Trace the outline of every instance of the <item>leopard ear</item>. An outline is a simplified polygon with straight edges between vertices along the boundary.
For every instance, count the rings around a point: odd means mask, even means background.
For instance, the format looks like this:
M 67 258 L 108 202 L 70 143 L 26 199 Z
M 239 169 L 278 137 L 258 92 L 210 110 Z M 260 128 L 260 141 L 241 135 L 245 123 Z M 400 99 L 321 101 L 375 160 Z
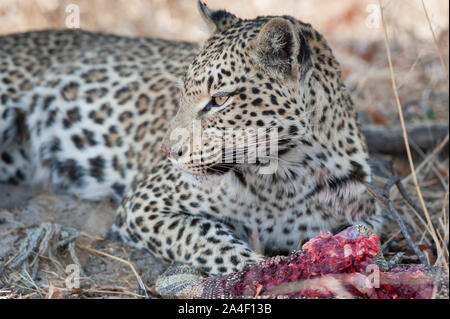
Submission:
M 198 3 L 198 9 L 201 16 L 207 25 L 210 32 L 215 33 L 223 31 L 235 23 L 240 20 L 234 15 L 224 10 L 219 10 L 209 9 L 203 2 L 199 0 Z
M 251 53 L 252 56 L 261 67 L 270 73 L 282 79 L 291 78 L 297 78 L 299 74 L 309 69 L 311 65 L 311 56 L 309 46 L 297 27 L 293 23 L 286 19 L 282 18 L 273 18 L 263 26 L 257 38 Z

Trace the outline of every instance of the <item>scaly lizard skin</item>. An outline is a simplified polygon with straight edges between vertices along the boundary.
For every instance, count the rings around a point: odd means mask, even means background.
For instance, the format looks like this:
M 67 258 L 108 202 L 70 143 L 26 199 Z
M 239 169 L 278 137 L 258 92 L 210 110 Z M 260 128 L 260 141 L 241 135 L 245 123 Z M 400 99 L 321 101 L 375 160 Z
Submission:
M 362 243 L 367 245 L 357 252 L 349 260 L 362 266 L 377 265 L 381 271 L 379 277 L 381 284 L 379 289 L 375 289 L 365 286 L 367 276 L 359 269 L 354 269 L 350 262 L 343 261 L 339 273 L 326 273 L 308 278 L 296 278 L 290 274 L 294 279 L 277 285 L 267 284 L 267 278 L 258 278 L 259 274 L 271 273 L 273 268 L 281 265 L 285 267 L 281 274 L 286 275 L 286 266 L 300 256 L 304 251 L 297 251 L 288 256 L 278 256 L 267 259 L 259 264 L 248 267 L 241 271 L 229 275 L 203 278 L 202 273 L 188 265 L 182 264 L 173 264 L 156 283 L 156 290 L 165 298 L 306 298 L 310 297 L 319 298 L 406 298 L 412 295 L 398 293 L 394 290 L 404 284 L 409 287 L 404 291 L 408 293 L 415 289 L 412 298 L 434 298 L 445 299 L 449 297 L 448 288 L 449 284 L 448 276 L 444 270 L 438 267 L 432 267 L 420 265 L 399 265 L 395 267 L 389 267 L 389 263 L 384 259 L 378 248 L 378 238 L 366 226 L 359 225 L 348 228 L 334 237 L 330 234 L 318 236 L 303 246 L 304 250 L 310 250 L 315 241 L 321 240 L 350 239 L 362 238 L 367 241 L 355 242 L 353 249 Z M 320 260 L 307 261 L 309 266 L 320 263 Z M 345 249 L 351 247 L 346 244 L 343 250 L 344 256 L 348 257 Z M 352 292 L 347 291 L 349 286 L 353 288 Z M 333 254 L 330 254 L 331 259 L 333 263 Z M 395 287 L 393 292 L 389 287 Z

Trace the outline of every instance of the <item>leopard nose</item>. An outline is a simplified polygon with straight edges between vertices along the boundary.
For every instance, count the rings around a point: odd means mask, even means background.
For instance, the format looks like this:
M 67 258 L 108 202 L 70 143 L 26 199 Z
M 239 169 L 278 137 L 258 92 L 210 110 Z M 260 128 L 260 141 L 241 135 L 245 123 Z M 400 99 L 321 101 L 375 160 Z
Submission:
M 181 148 L 174 149 L 174 148 L 169 147 L 163 143 L 161 146 L 161 149 L 168 158 L 172 159 L 177 160 L 182 157 L 184 150 Z
M 169 158 L 171 157 L 171 149 L 164 144 L 162 144 L 161 147 L 161 149 L 165 155 Z

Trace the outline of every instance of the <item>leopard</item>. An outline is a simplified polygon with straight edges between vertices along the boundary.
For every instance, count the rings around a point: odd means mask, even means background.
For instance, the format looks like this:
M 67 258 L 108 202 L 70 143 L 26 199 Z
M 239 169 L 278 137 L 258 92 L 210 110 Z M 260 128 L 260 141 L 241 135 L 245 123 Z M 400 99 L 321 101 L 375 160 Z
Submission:
M 198 10 L 209 31 L 209 38 L 202 44 L 156 38 L 122 36 L 78 30 L 45 30 L 0 36 L 0 181 L 13 184 L 46 185 L 51 191 L 67 193 L 91 201 L 113 200 L 118 204 L 115 220 L 108 234 L 164 260 L 187 264 L 207 275 L 229 274 L 270 256 L 298 249 L 303 242 L 323 232 L 336 232 L 347 225 L 362 223 L 379 232 L 383 224 L 381 210 L 367 189 L 371 179 L 368 150 L 351 97 L 343 82 L 340 66 L 325 38 L 309 24 L 290 16 L 261 16 L 251 19 L 240 18 L 224 9 L 212 9 L 198 0 Z

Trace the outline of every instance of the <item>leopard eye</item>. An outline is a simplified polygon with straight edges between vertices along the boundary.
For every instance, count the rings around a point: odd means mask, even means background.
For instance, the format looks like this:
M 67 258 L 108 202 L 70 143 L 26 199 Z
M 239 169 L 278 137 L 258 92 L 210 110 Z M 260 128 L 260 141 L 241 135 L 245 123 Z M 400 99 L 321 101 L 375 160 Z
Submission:
M 212 97 L 212 102 L 213 106 L 221 106 L 226 103 L 229 98 L 229 96 L 214 96 L 216 97 Z

